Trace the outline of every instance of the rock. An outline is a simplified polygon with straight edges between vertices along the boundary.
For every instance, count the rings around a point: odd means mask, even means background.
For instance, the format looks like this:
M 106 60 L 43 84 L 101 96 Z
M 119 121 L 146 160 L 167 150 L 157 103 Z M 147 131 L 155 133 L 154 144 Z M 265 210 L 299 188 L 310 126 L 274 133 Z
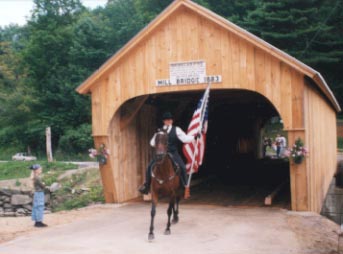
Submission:
M 21 208 L 20 208 L 16 210 L 16 216 L 24 216 L 26 214 L 25 209 Z
M 15 216 L 15 212 L 11 211 L 10 213 L 10 211 L 6 212 L 5 210 L 4 215 L 6 217 L 11 217 Z
M 5 203 L 3 206 L 3 207 L 5 210 L 8 209 L 12 208 L 12 205 L 8 203 Z
M 12 194 L 12 192 L 8 190 L 4 189 L 0 189 L 0 194 L 3 195 L 10 197 Z
M 23 209 L 24 208 L 29 211 L 32 211 L 32 205 L 28 204 L 27 205 L 23 205 Z
M 61 188 L 61 184 L 56 182 L 54 182 L 50 187 L 50 192 L 54 192 L 60 189 Z
M 27 195 L 16 194 L 11 197 L 11 204 L 14 205 L 21 205 L 30 204 L 32 202 L 32 198 Z
M 90 191 L 90 188 L 86 187 L 82 187 L 81 190 L 86 192 Z

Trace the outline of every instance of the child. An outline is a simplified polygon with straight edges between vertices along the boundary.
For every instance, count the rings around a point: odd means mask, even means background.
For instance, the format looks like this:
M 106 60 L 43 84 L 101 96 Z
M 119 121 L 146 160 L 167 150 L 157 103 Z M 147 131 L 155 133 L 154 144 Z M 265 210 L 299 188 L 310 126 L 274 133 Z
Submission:
M 33 179 L 34 191 L 33 205 L 32 212 L 32 220 L 35 221 L 34 227 L 45 227 L 48 226 L 41 221 L 43 221 L 44 207 L 45 201 L 44 194 L 44 190 L 47 190 L 47 188 L 42 182 L 40 176 L 42 172 L 42 168 L 39 164 L 35 164 L 30 167 L 32 171 L 31 176 L 32 181 Z

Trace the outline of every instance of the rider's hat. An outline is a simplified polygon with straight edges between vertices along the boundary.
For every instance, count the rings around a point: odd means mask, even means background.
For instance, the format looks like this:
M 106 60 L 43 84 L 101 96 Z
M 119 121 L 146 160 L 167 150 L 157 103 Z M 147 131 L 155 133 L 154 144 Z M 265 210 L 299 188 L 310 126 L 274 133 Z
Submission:
M 29 169 L 32 170 L 36 170 L 42 167 L 41 166 L 40 164 L 34 164 L 30 166 Z
M 173 119 L 173 117 L 171 113 L 172 112 L 164 112 L 162 116 L 162 120 Z

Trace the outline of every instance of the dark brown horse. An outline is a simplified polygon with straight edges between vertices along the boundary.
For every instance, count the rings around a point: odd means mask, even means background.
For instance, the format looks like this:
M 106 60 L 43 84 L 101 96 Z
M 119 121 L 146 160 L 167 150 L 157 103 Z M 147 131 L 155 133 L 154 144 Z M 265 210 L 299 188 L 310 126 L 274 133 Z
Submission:
M 171 216 L 173 213 L 173 218 L 172 222 L 177 224 L 178 220 L 178 213 L 179 203 L 182 193 L 181 185 L 179 176 L 177 170 L 174 169 L 174 164 L 170 156 L 167 152 L 168 140 L 168 135 L 165 131 L 160 131 L 156 134 L 155 141 L 155 154 L 154 160 L 155 162 L 152 167 L 151 195 L 152 197 L 151 218 L 150 229 L 148 237 L 150 241 L 154 239 L 154 219 L 156 212 L 156 208 L 158 201 L 159 195 L 165 196 L 169 198 L 169 205 L 167 211 L 168 217 L 167 226 L 165 230 L 165 234 L 168 235 L 171 233 L 170 229 L 171 221 Z

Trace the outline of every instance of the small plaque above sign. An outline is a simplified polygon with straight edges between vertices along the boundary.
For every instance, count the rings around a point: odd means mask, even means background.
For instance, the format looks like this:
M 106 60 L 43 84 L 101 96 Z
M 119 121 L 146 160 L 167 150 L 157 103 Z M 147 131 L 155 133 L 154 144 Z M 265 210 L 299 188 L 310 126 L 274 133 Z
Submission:
M 163 86 L 182 85 L 199 84 L 211 82 L 212 83 L 217 83 L 222 81 L 221 75 L 217 75 L 207 76 L 206 73 L 206 65 L 205 61 L 200 60 L 198 61 L 180 62 L 174 63 L 170 63 L 169 68 L 169 73 L 170 77 L 167 79 L 156 80 L 156 86 Z

